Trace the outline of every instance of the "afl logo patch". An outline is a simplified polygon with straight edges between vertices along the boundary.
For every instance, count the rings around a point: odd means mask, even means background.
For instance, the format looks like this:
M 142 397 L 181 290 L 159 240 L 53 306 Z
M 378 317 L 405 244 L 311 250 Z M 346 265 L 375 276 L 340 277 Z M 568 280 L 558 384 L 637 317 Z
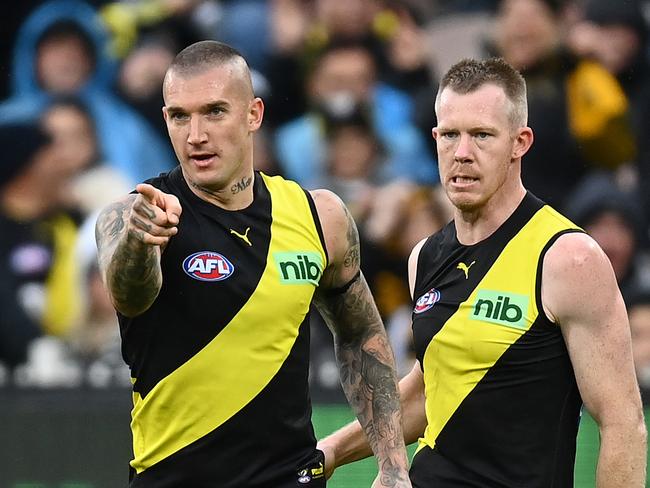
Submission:
M 227 258 L 220 254 L 212 251 L 200 251 L 189 256 L 183 261 L 182 266 L 185 273 L 196 280 L 205 281 L 220 281 L 229 278 L 234 272 L 234 266 Z
M 428 310 L 433 307 L 435 303 L 439 301 L 441 295 L 439 291 L 433 288 L 420 297 L 416 302 L 414 309 L 414 313 L 419 314 L 424 312 Z
M 312 478 L 308 475 L 309 471 L 307 469 L 303 469 L 298 472 L 298 482 L 302 484 L 306 484 L 311 482 Z

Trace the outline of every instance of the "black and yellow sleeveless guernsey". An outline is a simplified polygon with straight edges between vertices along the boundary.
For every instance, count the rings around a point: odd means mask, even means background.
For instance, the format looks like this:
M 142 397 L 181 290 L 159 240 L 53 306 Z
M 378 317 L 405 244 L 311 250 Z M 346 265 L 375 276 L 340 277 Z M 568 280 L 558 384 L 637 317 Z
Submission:
M 297 183 L 255 172 L 253 187 L 254 201 L 247 209 L 230 212 L 201 200 L 188 188 L 179 167 L 147 182 L 178 197 L 183 208 L 177 235 L 173 237 L 162 255 L 163 284 L 159 296 L 145 313 L 133 319 L 120 317 L 123 356 L 132 370 L 133 388 L 132 427 L 134 458 L 131 462 L 131 488 L 209 488 L 325 487 L 321 452 L 315 449 L 308 384 L 309 354 L 309 309 L 316 286 L 328 261 L 322 233 L 312 198 Z
M 498 230 L 481 242 L 468 246 L 459 244 L 453 222 L 427 240 L 419 255 L 414 295 L 413 329 L 416 353 L 424 374 L 426 401 L 427 428 L 412 462 L 411 477 L 415 488 L 473 487 L 478 488 L 572 488 L 576 439 L 581 403 L 574 374 L 560 329 L 547 318 L 541 306 L 541 281 L 542 261 L 548 248 L 564 233 L 582 230 L 528 192 L 515 211 Z

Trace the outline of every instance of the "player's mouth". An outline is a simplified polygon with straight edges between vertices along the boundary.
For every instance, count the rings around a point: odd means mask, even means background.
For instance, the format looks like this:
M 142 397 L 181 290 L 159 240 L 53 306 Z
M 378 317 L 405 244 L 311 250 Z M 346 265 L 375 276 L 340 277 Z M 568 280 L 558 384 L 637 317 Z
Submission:
M 480 180 L 474 177 L 463 175 L 456 175 L 449 179 L 454 186 L 463 187 L 469 186 Z
M 213 163 L 217 156 L 215 153 L 201 152 L 197 152 L 189 154 L 189 158 L 192 163 L 199 167 L 206 167 Z

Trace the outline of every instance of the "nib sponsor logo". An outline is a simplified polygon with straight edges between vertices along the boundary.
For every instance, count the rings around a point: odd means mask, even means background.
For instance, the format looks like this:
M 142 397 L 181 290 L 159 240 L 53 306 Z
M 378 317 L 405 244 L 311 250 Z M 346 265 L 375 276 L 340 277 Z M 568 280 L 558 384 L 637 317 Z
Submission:
M 302 284 L 307 283 L 318 284 L 323 270 L 323 264 L 320 254 L 310 251 L 298 251 L 294 252 L 282 252 L 274 253 L 274 257 L 280 277 L 281 282 L 287 284 Z
M 529 296 L 498 291 L 484 290 L 480 290 L 470 312 L 470 318 L 476 320 L 481 320 L 510 327 L 519 328 L 526 328 L 526 314 L 528 310 Z

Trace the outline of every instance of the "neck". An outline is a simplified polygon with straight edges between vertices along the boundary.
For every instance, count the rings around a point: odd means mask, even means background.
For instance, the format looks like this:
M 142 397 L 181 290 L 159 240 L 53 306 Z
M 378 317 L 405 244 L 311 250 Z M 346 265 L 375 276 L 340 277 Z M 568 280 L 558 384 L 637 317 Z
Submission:
M 524 198 L 526 191 L 519 180 L 513 189 L 502 188 L 484 204 L 475 209 L 468 210 L 454 209 L 454 220 L 458 241 L 464 245 L 473 245 L 485 239 L 494 233 L 514 212 Z
M 234 177 L 226 184 L 218 188 L 202 186 L 186 178 L 189 187 L 198 197 L 210 203 L 227 210 L 240 210 L 249 206 L 253 201 L 254 196 L 253 191 L 254 173 L 251 167 L 250 169 Z

